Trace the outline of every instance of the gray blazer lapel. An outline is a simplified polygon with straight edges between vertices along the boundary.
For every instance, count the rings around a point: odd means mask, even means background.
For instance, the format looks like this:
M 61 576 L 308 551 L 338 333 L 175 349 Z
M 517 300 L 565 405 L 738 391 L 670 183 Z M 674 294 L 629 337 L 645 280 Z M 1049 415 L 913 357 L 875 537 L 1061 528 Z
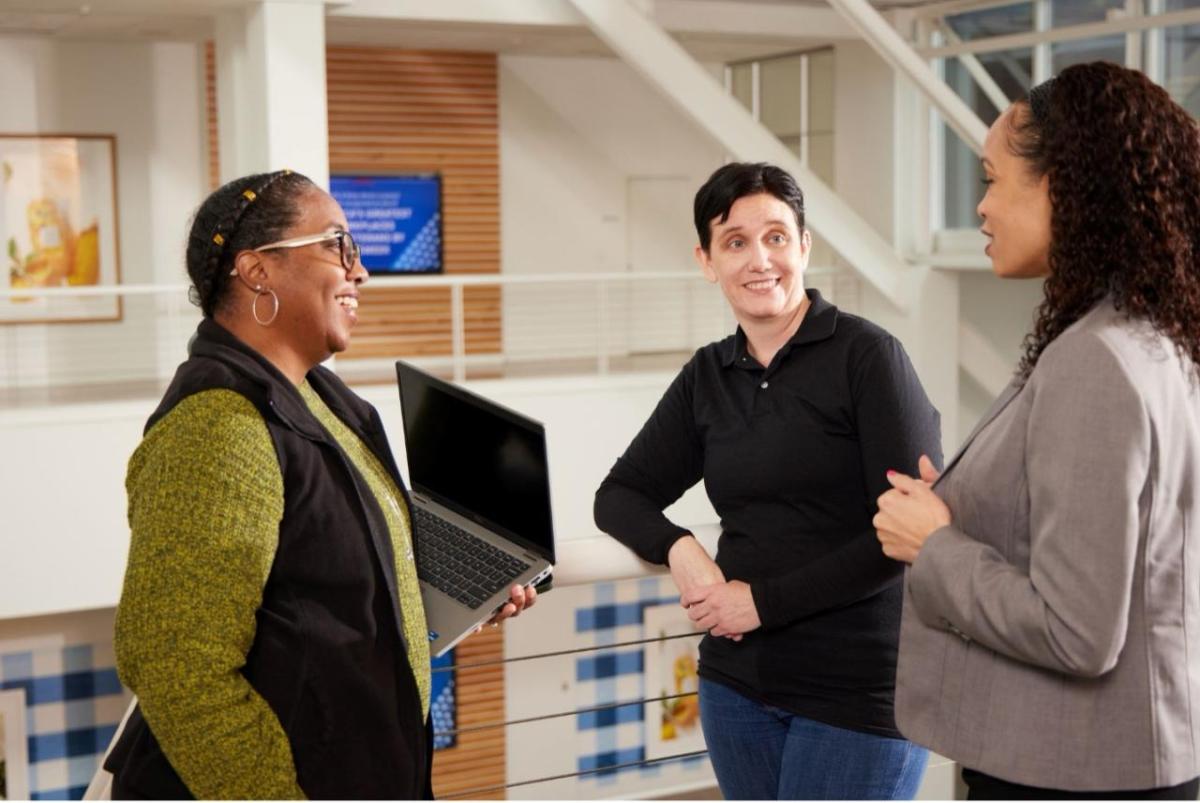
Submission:
M 952 458 L 946 465 L 938 479 L 932 486 L 936 487 L 940 483 L 957 463 L 981 431 L 999 415 L 1018 394 L 1024 385 L 1024 380 L 1019 377 L 1015 377 L 994 401 L 988 411 L 984 414 Z

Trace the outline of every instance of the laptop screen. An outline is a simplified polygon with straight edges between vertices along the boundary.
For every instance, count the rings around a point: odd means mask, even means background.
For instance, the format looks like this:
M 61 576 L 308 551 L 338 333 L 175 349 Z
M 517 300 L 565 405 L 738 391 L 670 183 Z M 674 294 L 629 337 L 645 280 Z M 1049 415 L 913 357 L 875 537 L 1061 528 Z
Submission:
M 415 490 L 452 510 L 527 547 L 553 562 L 554 547 L 544 427 L 539 423 L 398 361 L 397 365 L 410 480 Z

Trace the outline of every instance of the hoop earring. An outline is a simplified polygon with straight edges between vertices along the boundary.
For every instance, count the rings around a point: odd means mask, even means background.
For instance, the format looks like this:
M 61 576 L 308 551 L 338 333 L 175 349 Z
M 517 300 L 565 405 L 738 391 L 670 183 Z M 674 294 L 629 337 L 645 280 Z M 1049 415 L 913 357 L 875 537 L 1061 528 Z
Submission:
M 256 296 L 252 304 L 252 315 L 256 323 L 265 327 L 273 323 L 278 314 L 280 305 L 278 297 L 274 291 L 270 289 L 263 290 L 260 284 L 255 287 Z M 257 310 L 257 303 L 259 299 L 267 294 L 272 298 L 273 304 L 273 310 L 271 316 L 265 321 L 261 319 Z

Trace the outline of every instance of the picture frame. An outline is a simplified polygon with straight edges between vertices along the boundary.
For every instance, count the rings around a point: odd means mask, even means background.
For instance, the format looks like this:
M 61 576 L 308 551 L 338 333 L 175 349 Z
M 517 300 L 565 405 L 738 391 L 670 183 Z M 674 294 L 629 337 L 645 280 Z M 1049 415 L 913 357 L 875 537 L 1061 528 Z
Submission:
M 116 143 L 114 134 L 0 134 L 0 246 L 5 266 L 0 276 L 0 325 L 63 323 L 113 322 L 122 320 L 122 301 L 118 294 L 71 293 L 71 289 L 113 286 L 120 284 Z M 21 289 L 37 290 L 34 295 L 18 295 Z M 61 296 L 52 290 L 63 287 Z
M 0 800 L 26 800 L 30 799 L 29 786 L 29 770 L 27 736 L 27 719 L 25 688 L 13 688 L 0 691 Z
M 685 610 L 676 603 L 646 607 L 643 616 L 643 637 L 648 640 L 644 647 L 645 698 L 644 720 L 645 728 L 645 760 L 652 761 L 706 749 L 699 716 L 698 688 L 699 638 L 666 638 L 672 636 L 697 634 Z

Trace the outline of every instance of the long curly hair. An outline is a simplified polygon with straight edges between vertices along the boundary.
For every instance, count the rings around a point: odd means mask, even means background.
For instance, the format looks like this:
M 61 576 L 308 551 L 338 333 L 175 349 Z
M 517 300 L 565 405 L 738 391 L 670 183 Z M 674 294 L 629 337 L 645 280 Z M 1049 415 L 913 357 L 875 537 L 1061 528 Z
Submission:
M 1143 74 L 1111 63 L 1097 62 L 1069 67 L 1056 77 L 1032 90 L 1010 117 L 1010 147 L 1015 154 L 1026 159 L 1036 177 L 1047 176 L 1052 210 L 1049 273 L 1032 331 L 1025 338 L 1019 372 L 1026 378 L 1049 343 L 1107 295 L 1127 315 L 1145 319 L 1200 370 L 1200 128 L 1190 114 Z

